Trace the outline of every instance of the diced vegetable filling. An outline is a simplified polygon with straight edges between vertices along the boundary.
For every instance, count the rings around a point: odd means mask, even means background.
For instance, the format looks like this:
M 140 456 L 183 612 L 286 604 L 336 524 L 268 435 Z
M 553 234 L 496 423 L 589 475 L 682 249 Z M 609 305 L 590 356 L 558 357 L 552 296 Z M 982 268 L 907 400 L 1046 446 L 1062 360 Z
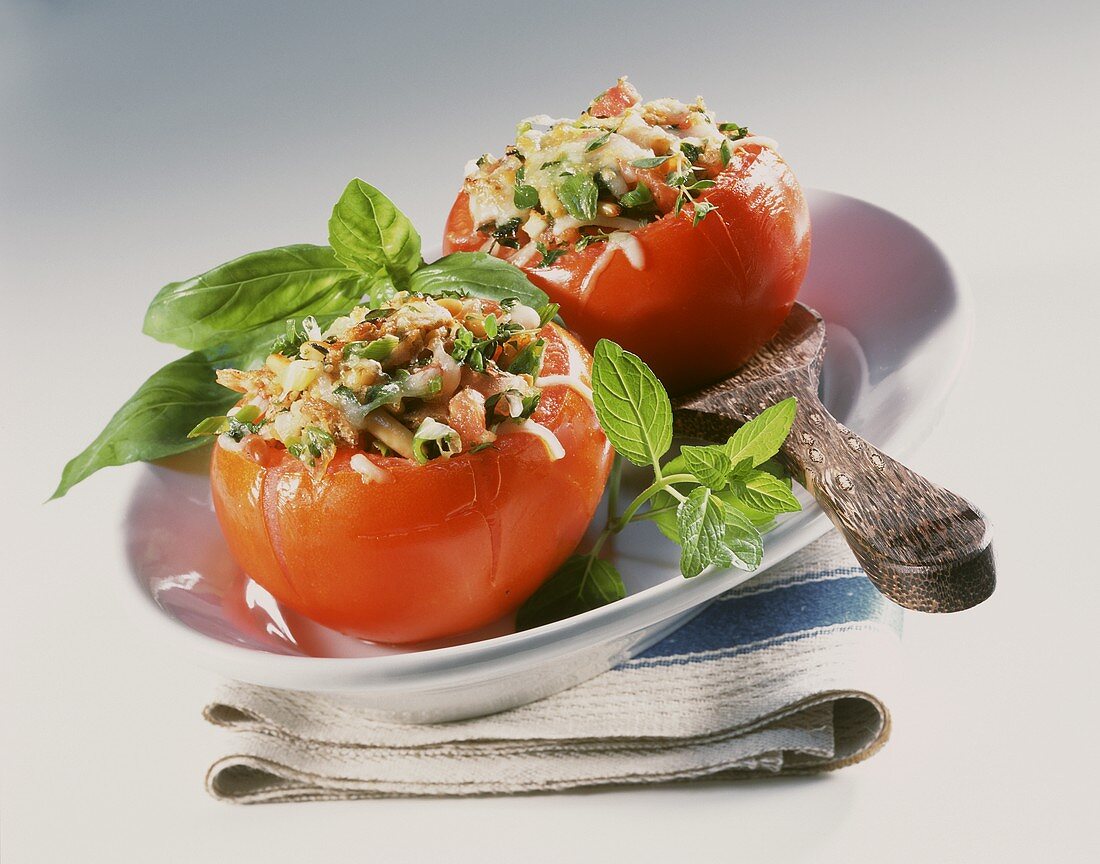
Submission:
M 317 474 L 323 473 L 339 446 L 426 462 L 493 445 L 500 423 L 527 421 L 540 403 L 541 390 L 536 385 L 544 342 L 539 332 L 556 313 L 556 305 L 538 311 L 511 301 L 497 302 L 465 296 L 435 298 L 402 292 L 394 296 L 384 309 L 357 307 L 322 330 L 315 318 L 287 322 L 285 335 L 276 341 L 263 367 L 253 370 L 220 369 L 218 383 L 243 395 L 240 404 L 225 416 L 208 418 L 194 429 L 191 435 L 219 435 L 223 444 L 230 447 L 251 435 L 280 444 Z
M 734 123 L 718 123 L 700 98 L 690 105 L 668 98 L 645 103 L 624 77 L 614 87 L 597 97 L 577 119 L 555 119 L 539 115 L 520 122 L 515 141 L 500 159 L 486 155 L 468 164 L 465 185 L 473 221 L 485 238 L 485 251 L 501 246 L 517 250 L 511 261 L 549 265 L 564 252 L 614 238 L 615 233 L 630 232 L 665 214 L 686 212 L 696 224 L 714 207 L 700 197 L 742 148 L 750 144 L 775 147 L 770 139 L 749 135 L 749 130 Z

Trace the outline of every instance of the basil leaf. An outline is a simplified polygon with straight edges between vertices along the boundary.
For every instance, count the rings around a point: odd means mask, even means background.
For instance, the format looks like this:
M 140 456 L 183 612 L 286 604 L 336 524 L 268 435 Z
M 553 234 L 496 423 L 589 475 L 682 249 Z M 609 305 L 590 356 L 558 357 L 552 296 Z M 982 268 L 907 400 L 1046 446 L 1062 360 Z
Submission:
M 379 190 L 359 179 L 354 179 L 348 185 L 333 210 L 329 223 L 330 243 L 338 259 L 350 267 L 372 276 L 387 274 L 399 287 L 421 264 L 421 238 L 407 217 Z
M 723 489 L 728 484 L 728 477 L 732 469 L 729 457 L 722 446 L 716 445 L 709 446 L 685 446 L 681 449 L 681 453 L 689 472 L 695 476 L 702 484 L 715 491 Z
M 752 508 L 758 511 L 772 513 L 795 512 L 801 510 L 801 505 L 786 484 L 769 473 L 762 471 L 752 471 L 746 479 L 735 481 L 732 487 L 737 496 Z
M 624 598 L 626 593 L 622 578 L 610 562 L 587 555 L 573 555 L 517 610 L 516 630 L 525 630 L 567 618 Z
M 594 405 L 598 419 L 614 449 L 636 465 L 653 465 L 672 445 L 672 413 L 669 397 L 658 379 L 640 358 L 606 339 L 601 339 L 595 347 L 592 380 Z
M 645 169 L 656 167 L 671 159 L 673 154 L 668 155 L 637 159 L 631 162 L 632 166 Z
M 203 446 L 207 440 L 200 438 L 188 438 L 188 433 L 210 415 L 222 415 L 238 401 L 240 395 L 221 387 L 215 380 L 216 365 L 205 354 L 194 352 L 165 366 L 153 374 L 115 414 L 94 441 L 64 467 L 61 479 L 50 499 L 60 498 L 74 486 L 101 468 L 157 459 Z
M 770 407 L 740 428 L 728 441 L 725 446 L 732 463 L 736 464 L 746 458 L 751 458 L 753 467 L 758 467 L 777 453 L 789 434 L 797 409 L 797 400 L 791 397 Z
M 763 541 L 760 532 L 750 519 L 734 507 L 724 504 L 725 531 L 723 537 L 723 544 L 728 554 L 726 567 L 731 565 L 743 570 L 751 571 L 756 569 L 762 561 Z
M 421 268 L 414 273 L 410 281 L 410 290 L 434 296 L 441 296 L 448 292 L 462 292 L 499 302 L 513 297 L 523 304 L 537 309 L 549 302 L 547 295 L 531 283 L 520 269 L 507 262 L 483 252 L 455 252 Z
M 301 244 L 252 253 L 233 260 L 195 277 L 164 286 L 151 303 L 145 318 L 143 331 L 157 340 L 172 343 L 188 349 L 207 349 L 239 336 L 241 332 L 304 315 L 329 312 L 351 307 L 363 294 L 366 286 L 362 275 L 346 268 L 329 247 Z
M 559 199 L 570 215 L 581 221 L 589 221 L 595 218 L 597 209 L 598 190 L 595 182 L 591 175 L 585 174 L 574 174 L 568 176 L 560 185 L 557 191 Z
M 697 486 L 677 508 L 677 523 L 681 553 L 680 566 L 682 574 L 688 578 L 696 576 L 708 566 L 715 563 L 728 565 L 732 560 L 724 544 L 726 523 L 720 502 L 709 488 Z

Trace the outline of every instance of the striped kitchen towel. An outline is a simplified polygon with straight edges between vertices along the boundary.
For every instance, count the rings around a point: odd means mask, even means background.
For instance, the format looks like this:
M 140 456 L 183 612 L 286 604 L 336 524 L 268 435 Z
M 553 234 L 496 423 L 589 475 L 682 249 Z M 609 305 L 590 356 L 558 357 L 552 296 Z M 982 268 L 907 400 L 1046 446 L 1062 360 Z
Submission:
M 829 534 L 791 558 L 721 597 L 690 622 L 642 654 L 585 683 L 535 703 L 487 717 L 433 725 L 401 725 L 363 718 L 351 696 L 280 691 L 244 684 L 229 684 L 204 711 L 208 721 L 227 730 L 226 751 L 207 772 L 207 789 L 217 798 L 241 803 L 402 796 L 446 796 L 522 793 L 706 779 L 718 780 L 834 769 L 865 759 L 883 745 L 891 728 L 886 697 L 897 676 L 901 613 L 871 586 L 835 532 Z

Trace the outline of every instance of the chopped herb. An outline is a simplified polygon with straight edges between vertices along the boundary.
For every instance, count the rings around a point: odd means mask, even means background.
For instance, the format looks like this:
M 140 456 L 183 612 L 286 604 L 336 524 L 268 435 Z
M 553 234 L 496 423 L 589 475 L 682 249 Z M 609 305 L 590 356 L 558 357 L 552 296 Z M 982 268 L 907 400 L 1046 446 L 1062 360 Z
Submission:
M 563 205 L 571 216 L 582 221 L 589 221 L 595 218 L 597 210 L 598 192 L 596 184 L 591 175 L 585 174 L 574 174 L 567 177 L 560 185 L 558 189 L 558 195 Z
M 522 209 L 530 209 L 539 205 L 539 195 L 537 190 L 533 187 L 525 183 L 525 168 L 521 167 L 516 171 L 516 181 L 514 189 L 513 200 L 516 207 Z
M 716 208 L 716 205 L 703 201 L 695 202 L 695 207 L 692 222 L 694 228 L 710 212 Z
M 719 124 L 718 129 L 726 134 L 729 139 L 735 141 L 746 137 L 749 133 L 748 127 L 743 127 L 736 123 L 727 122 Z
M 574 245 L 575 250 L 579 252 L 583 250 L 594 243 L 606 241 L 610 235 L 603 232 L 598 232 L 593 234 L 582 236 Z
M 488 441 L 475 445 L 468 450 L 469 454 L 477 453 L 487 449 L 496 449 L 494 442 Z
M 509 248 L 518 249 L 519 245 L 516 235 L 520 225 L 520 220 L 517 216 L 508 220 L 492 231 L 493 238 L 501 245 Z
M 304 428 L 301 437 L 288 443 L 287 448 L 291 455 L 305 462 L 310 462 L 323 456 L 327 450 L 335 448 L 335 442 L 332 436 L 325 430 L 315 426 L 311 426 Z
M 518 353 L 509 366 L 508 371 L 515 375 L 527 374 L 536 378 L 541 367 L 541 361 L 545 343 L 543 339 L 537 339 L 526 346 Z
M 486 335 L 490 339 L 495 339 L 498 332 L 498 321 L 495 314 L 490 313 L 483 321 L 483 325 Z
M 546 162 L 541 165 L 541 170 L 545 170 L 549 168 L 554 167 L 561 165 L 564 160 L 564 157 L 559 157 L 558 159 Z
M 285 322 L 285 334 L 274 341 L 271 352 L 288 357 L 296 356 L 301 345 L 307 338 L 306 332 L 298 327 L 295 320 L 290 319 Z
M 732 158 L 730 144 L 728 139 L 722 142 L 720 149 L 720 157 L 723 166 L 728 166 Z
M 537 268 L 547 267 L 553 264 L 558 258 L 567 253 L 568 250 L 563 248 L 559 249 L 549 249 L 543 242 L 536 242 L 536 248 L 542 256 Z
M 514 389 L 510 389 L 492 395 L 486 399 L 485 406 L 487 421 L 491 423 L 501 419 L 525 420 L 531 417 L 540 402 L 541 392 L 537 390 L 527 393 Z
M 672 154 L 652 157 L 634 160 L 630 164 L 635 167 L 646 169 L 657 167 L 672 158 Z
M 702 154 L 702 148 L 685 141 L 681 143 L 680 148 L 681 152 L 687 157 L 690 162 L 697 162 Z
M 639 182 L 635 188 L 627 192 L 619 199 L 621 205 L 625 208 L 631 208 L 642 207 L 653 203 L 654 199 L 651 191 L 646 184 Z
M 607 131 L 590 142 L 585 148 L 585 152 L 592 152 L 607 144 L 610 138 L 611 132 Z

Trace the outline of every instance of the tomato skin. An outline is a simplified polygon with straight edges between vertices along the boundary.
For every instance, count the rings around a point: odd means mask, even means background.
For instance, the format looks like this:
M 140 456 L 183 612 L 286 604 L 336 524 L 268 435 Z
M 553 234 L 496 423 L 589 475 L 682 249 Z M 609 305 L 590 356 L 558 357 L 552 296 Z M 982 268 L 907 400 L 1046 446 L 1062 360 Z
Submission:
M 560 256 L 551 266 L 539 269 L 537 259 L 521 269 L 560 306 L 563 319 L 591 350 L 599 338 L 609 338 L 645 359 L 672 393 L 684 393 L 728 376 L 774 335 L 791 308 L 808 266 L 810 247 L 810 219 L 802 190 L 789 166 L 773 151 L 755 144 L 736 149 L 729 165 L 715 178 L 718 185 L 696 197 L 718 206 L 693 228 L 688 208 L 679 216 L 666 216 L 633 232 L 645 256 L 642 268 L 636 271 L 622 252 L 613 253 L 605 268 L 585 285 L 585 280 L 605 249 L 602 243 Z M 481 248 L 485 239 L 473 225 L 464 191 L 453 205 L 444 235 L 444 252 Z M 513 251 L 497 249 L 494 254 L 509 258 Z
M 286 606 L 332 629 L 381 643 L 408 643 L 444 637 L 484 626 L 514 611 L 572 553 L 591 520 L 606 484 L 613 454 L 588 401 L 570 388 L 548 387 L 532 419 L 553 430 L 567 452 L 564 458 L 551 462 L 540 439 L 526 433 L 501 435 L 493 448 L 419 465 L 403 459 L 367 456 L 392 476 L 392 482 L 366 484 L 349 466 L 352 450 L 340 449 L 321 481 L 314 481 L 304 467 L 279 446 L 256 439 L 241 453 L 216 444 L 210 470 L 215 510 L 232 554 L 245 571 Z M 590 373 L 591 358 L 570 335 L 550 324 L 545 330 L 544 374 L 564 374 L 581 357 Z

